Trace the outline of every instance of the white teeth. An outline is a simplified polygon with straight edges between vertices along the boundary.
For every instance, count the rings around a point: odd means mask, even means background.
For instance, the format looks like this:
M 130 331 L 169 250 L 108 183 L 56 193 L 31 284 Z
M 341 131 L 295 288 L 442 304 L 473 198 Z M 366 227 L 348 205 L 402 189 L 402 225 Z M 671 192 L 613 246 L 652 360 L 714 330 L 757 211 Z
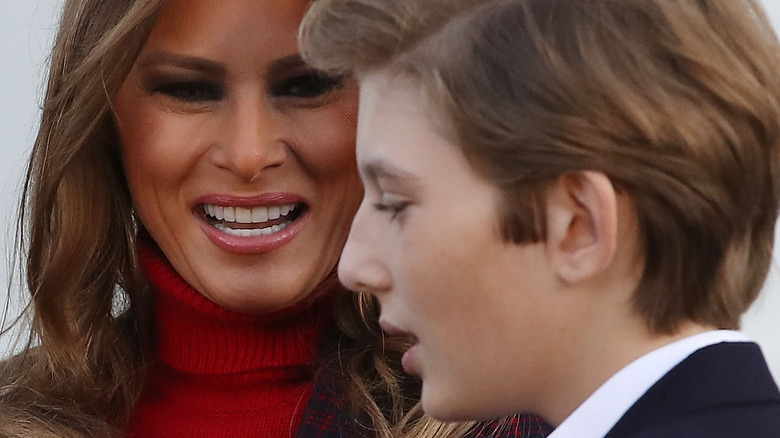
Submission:
M 236 222 L 241 223 L 252 223 L 252 210 L 247 208 L 236 207 L 235 212 Z
M 235 208 L 233 207 L 223 207 L 224 215 L 224 220 L 228 222 L 235 222 L 236 218 L 235 213 Z
M 252 217 L 252 222 L 256 223 L 260 223 L 268 221 L 269 217 L 268 212 L 268 208 L 264 207 L 255 207 L 251 209 Z
M 291 204 L 267 207 L 261 206 L 249 208 L 243 207 L 222 206 L 211 204 L 204 204 L 204 213 L 210 217 L 221 221 L 230 222 L 234 222 L 246 224 L 251 223 L 262 223 L 285 216 L 296 209 L 296 204 Z
M 283 223 L 269 227 L 267 227 L 256 229 L 234 229 L 229 227 L 223 223 L 215 223 L 214 227 L 227 234 L 240 237 L 252 237 L 276 233 L 286 228 L 289 223 Z
M 223 208 L 224 207 L 210 204 L 204 204 L 204 213 L 209 216 L 215 218 L 219 220 L 223 220 L 224 218 Z

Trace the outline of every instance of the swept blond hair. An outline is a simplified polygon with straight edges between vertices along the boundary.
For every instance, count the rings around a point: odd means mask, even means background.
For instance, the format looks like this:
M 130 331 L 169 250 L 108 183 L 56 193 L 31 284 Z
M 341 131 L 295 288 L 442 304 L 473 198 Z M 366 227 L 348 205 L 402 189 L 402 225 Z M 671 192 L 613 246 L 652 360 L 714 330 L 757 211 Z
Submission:
M 780 45 L 759 3 L 749 0 L 322 0 L 312 7 L 300 30 L 303 57 L 321 70 L 359 75 L 377 68 L 414 77 L 442 111 L 445 131 L 485 179 L 494 183 L 503 193 L 500 214 L 505 240 L 518 243 L 544 240 L 546 219 L 541 194 L 548 183 L 565 172 L 591 169 L 606 174 L 618 190 L 629 193 L 638 217 L 645 269 L 632 302 L 635 310 L 655 333 L 672 333 L 686 320 L 733 330 L 760 290 L 770 266 L 780 195 Z

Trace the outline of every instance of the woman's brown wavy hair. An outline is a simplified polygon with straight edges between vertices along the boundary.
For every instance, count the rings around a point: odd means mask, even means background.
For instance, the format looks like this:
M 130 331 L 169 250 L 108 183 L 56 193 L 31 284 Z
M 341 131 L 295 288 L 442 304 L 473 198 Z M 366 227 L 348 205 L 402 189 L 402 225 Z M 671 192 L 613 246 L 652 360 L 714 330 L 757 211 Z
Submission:
M 144 279 L 137 263 L 136 242 L 138 229 L 123 172 L 111 103 L 148 37 L 165 0 L 66 0 L 51 57 L 41 122 L 26 174 L 14 248 L 30 293 L 29 304 L 12 326 L 26 328 L 29 337 L 19 354 L 0 364 L 0 437 L 119 437 L 142 387 L 144 354 L 152 343 L 151 312 Z M 333 353 L 343 368 L 343 381 L 356 418 L 363 420 L 368 434 L 379 437 L 460 436 L 470 425 L 442 425 L 423 416 L 416 402 L 419 383 L 401 377 L 398 357 L 403 346 L 383 341 L 373 304 L 346 293 L 340 296 L 338 309 L 341 349 Z

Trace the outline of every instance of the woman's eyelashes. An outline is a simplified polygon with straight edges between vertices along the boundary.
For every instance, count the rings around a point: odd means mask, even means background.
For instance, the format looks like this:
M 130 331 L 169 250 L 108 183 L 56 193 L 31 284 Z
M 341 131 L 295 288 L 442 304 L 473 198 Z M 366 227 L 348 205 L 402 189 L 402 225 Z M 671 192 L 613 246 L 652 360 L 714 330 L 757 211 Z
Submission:
M 272 96 L 277 97 L 284 97 L 304 99 L 315 99 L 329 93 L 329 92 L 343 87 L 345 82 L 344 77 L 331 76 L 315 70 L 311 70 L 303 73 L 293 75 L 283 79 L 271 85 L 270 90 Z
M 152 93 L 161 94 L 183 103 L 210 103 L 222 100 L 225 96 L 225 92 L 222 85 L 214 82 L 193 80 L 173 80 L 153 84 L 147 87 Z
M 226 85 L 220 81 L 180 79 L 150 81 L 144 85 L 151 94 L 159 94 L 185 104 L 193 104 L 214 103 L 222 100 L 227 96 Z M 324 96 L 332 91 L 343 87 L 345 82 L 343 78 L 326 75 L 317 71 L 311 71 L 300 74 L 292 75 L 279 80 L 278 82 L 269 84 L 269 93 L 272 98 L 288 98 L 304 100 L 315 100 Z

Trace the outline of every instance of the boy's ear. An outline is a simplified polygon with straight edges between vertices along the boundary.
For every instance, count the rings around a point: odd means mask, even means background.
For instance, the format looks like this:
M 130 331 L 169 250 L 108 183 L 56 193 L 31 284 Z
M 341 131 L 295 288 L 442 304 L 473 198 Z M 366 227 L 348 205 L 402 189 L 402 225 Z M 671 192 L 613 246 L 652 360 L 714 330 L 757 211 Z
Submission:
M 566 284 L 574 284 L 589 278 L 605 270 L 610 264 L 615 254 L 617 235 L 617 203 L 615 190 L 609 178 L 601 172 L 589 171 L 568 172 L 558 177 L 547 193 L 547 245 L 557 277 Z

